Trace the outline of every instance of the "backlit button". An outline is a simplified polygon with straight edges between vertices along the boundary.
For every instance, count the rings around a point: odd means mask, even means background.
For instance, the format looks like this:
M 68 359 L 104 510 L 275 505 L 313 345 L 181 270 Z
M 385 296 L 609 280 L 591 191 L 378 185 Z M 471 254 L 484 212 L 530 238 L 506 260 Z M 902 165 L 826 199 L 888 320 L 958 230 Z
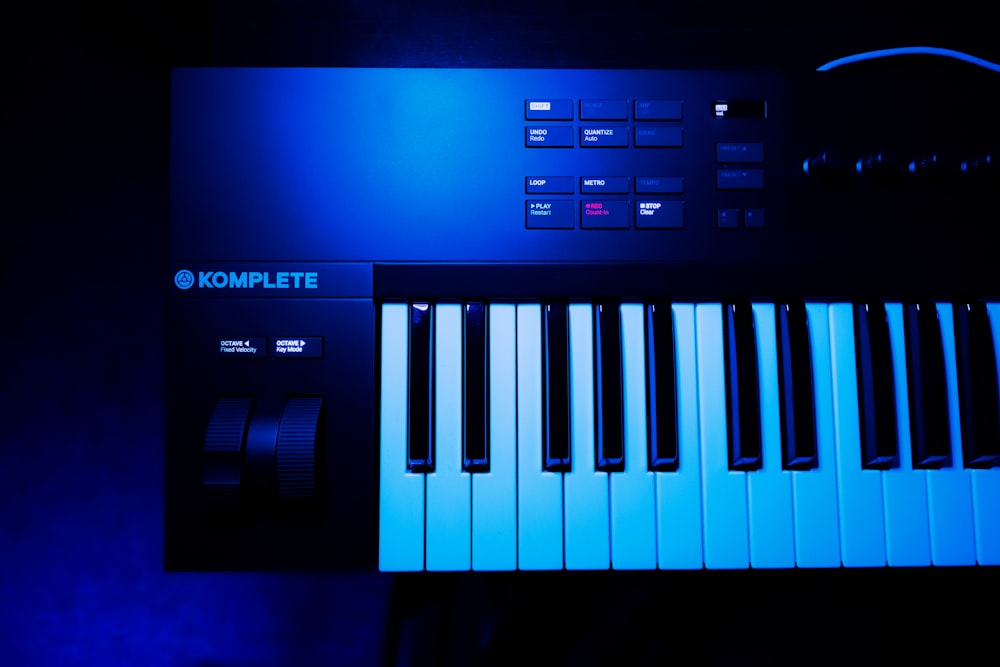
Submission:
M 562 176 L 560 177 L 527 177 L 525 180 L 525 190 L 527 194 L 574 194 L 574 185 L 573 178 L 569 176 Z
M 528 200 L 526 204 L 526 228 L 531 229 L 575 229 L 574 210 L 573 201 L 548 201 Z
M 624 126 L 606 126 L 604 127 L 584 127 L 580 129 L 580 146 L 584 148 L 597 147 L 628 147 L 628 128 Z
M 658 100 L 637 100 L 635 103 L 635 116 L 636 120 L 682 120 L 682 101 Z
M 637 201 L 635 205 L 636 209 L 636 227 L 640 229 L 683 229 L 683 203 L 679 201 Z
M 735 208 L 717 209 L 717 226 L 721 229 L 735 229 L 738 227 L 739 209 Z
M 569 99 L 529 99 L 525 101 L 525 118 L 529 120 L 573 120 L 573 101 Z
M 580 105 L 580 120 L 627 120 L 628 116 L 627 100 L 581 100 Z
M 743 142 L 728 142 L 717 144 L 717 153 L 716 158 L 717 162 L 726 163 L 759 163 L 764 161 L 764 148 L 763 143 Z
M 627 194 L 629 191 L 628 177 L 607 177 L 603 178 L 587 177 L 583 177 L 581 180 L 580 192 L 586 194 Z
M 635 128 L 635 147 L 681 147 L 683 144 L 683 133 L 681 128 L 677 127 L 660 127 L 643 126 Z
M 267 341 L 266 337 L 247 337 L 245 338 L 223 338 L 216 341 L 218 344 L 218 356 L 221 358 L 259 358 L 266 357 L 267 353 Z
M 570 126 L 526 126 L 525 131 L 525 147 L 573 147 L 573 128 Z
M 273 354 L 277 358 L 312 359 L 321 358 L 323 354 L 323 337 L 294 337 L 292 338 L 275 338 L 274 343 Z
M 717 186 L 719 190 L 746 190 L 751 189 L 760 190 L 764 189 L 764 171 L 761 169 L 719 169 L 717 172 Z
M 684 190 L 684 181 L 683 177 L 636 177 L 636 193 L 641 194 L 682 194 Z
M 586 201 L 581 203 L 581 228 L 586 229 L 629 229 L 628 201 Z

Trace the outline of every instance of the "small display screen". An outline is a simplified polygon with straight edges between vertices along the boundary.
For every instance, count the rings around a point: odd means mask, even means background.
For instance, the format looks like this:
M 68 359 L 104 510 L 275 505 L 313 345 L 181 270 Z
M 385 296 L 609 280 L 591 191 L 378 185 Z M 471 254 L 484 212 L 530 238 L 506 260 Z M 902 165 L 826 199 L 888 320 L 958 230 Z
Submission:
M 753 118 L 762 119 L 766 118 L 766 101 L 762 100 L 717 100 L 713 102 L 712 111 L 713 116 L 717 118 Z

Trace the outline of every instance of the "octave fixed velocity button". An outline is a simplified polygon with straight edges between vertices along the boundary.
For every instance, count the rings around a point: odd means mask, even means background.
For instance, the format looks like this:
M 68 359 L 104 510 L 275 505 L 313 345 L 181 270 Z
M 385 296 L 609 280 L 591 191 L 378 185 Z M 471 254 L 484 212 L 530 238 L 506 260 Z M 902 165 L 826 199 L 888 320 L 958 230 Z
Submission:
M 525 102 L 525 118 L 528 120 L 573 120 L 573 101 L 570 99 L 527 99 Z
M 753 142 L 721 142 L 717 144 L 717 150 L 716 161 L 722 163 L 759 163 L 764 161 L 764 148 L 763 143 Z
M 670 148 L 682 147 L 683 143 L 683 130 L 679 127 L 667 127 L 641 126 L 635 128 L 635 147 Z
M 218 354 L 219 358 L 261 358 L 266 357 L 267 351 L 267 341 L 266 337 L 247 337 L 243 338 L 226 338 L 218 339 Z
M 764 189 L 764 171 L 761 169 L 719 169 L 717 172 L 717 188 L 720 190 L 760 190 Z
M 628 106 L 626 100 L 581 100 L 580 105 L 580 120 L 627 120 L 628 116 Z
M 525 126 L 525 147 L 573 147 L 573 130 L 572 126 L 560 126 Z
M 603 126 L 601 127 L 584 127 L 580 128 L 580 146 L 585 148 L 592 147 L 628 147 L 628 127 L 622 126 Z
M 683 203 L 679 201 L 652 201 L 640 200 L 635 202 L 636 214 L 636 227 L 640 229 L 683 229 Z
M 682 119 L 683 106 L 681 101 L 661 100 L 636 100 L 635 105 L 635 116 L 636 120 L 647 120 L 674 121 Z
M 628 201 L 603 201 L 585 201 L 581 203 L 581 228 L 586 229 L 629 229 Z
M 581 193 L 588 194 L 627 194 L 629 191 L 629 181 L 628 177 L 582 177 L 580 189 Z
M 574 185 L 573 178 L 569 176 L 549 177 L 526 177 L 525 182 L 525 192 L 528 194 L 574 194 Z
M 573 202 L 568 200 L 552 201 L 528 200 L 526 204 L 526 229 L 575 229 Z
M 323 353 L 323 337 L 298 337 L 280 338 L 274 340 L 273 354 L 277 358 L 312 359 L 322 358 Z

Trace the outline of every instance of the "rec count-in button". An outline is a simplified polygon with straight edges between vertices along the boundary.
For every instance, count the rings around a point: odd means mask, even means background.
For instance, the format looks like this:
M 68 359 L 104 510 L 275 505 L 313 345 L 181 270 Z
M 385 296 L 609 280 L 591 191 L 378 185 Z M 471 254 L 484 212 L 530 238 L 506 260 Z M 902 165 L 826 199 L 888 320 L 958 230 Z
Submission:
M 276 358 L 283 358 L 310 359 L 321 358 L 323 353 L 323 337 L 289 337 L 287 338 L 276 338 L 274 341 L 273 353 Z
M 525 143 L 526 147 L 573 147 L 573 126 L 527 126 L 525 129 Z
M 629 210 L 628 201 L 612 201 L 585 201 L 581 203 L 581 228 L 586 229 L 629 229 Z
M 535 200 L 528 200 L 526 204 L 526 229 L 575 229 L 574 210 L 574 203 L 570 200 L 557 200 L 553 201 Z
M 525 101 L 525 118 L 528 120 L 573 120 L 573 101 L 570 99 L 529 99 Z
M 221 358 L 261 358 L 266 357 L 267 351 L 267 341 L 266 337 L 248 337 L 244 338 L 224 338 L 218 340 L 218 356 Z

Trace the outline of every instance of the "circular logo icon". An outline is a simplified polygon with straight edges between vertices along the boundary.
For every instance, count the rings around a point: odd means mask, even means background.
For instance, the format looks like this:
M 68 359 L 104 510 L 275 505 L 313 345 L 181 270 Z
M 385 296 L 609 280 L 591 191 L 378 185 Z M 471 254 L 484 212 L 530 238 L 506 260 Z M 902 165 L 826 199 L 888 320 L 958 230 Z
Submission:
M 177 287 L 183 290 L 189 289 L 194 283 L 194 277 L 191 271 L 187 270 L 179 270 L 174 277 L 174 282 Z

